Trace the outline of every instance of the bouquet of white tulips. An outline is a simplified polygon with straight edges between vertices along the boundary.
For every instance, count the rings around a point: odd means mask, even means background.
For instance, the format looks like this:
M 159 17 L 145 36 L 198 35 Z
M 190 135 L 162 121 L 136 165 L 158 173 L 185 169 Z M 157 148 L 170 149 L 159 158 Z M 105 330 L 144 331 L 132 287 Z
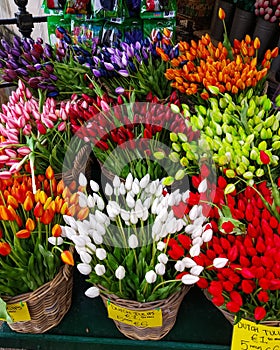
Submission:
M 89 297 L 96 297 L 101 293 L 114 294 L 121 298 L 144 302 L 164 299 L 181 289 L 184 284 L 191 285 L 199 280 L 200 269 L 196 269 L 192 264 L 192 271 L 182 272 L 188 268 L 188 257 L 184 266 L 184 256 L 194 257 L 200 255 L 200 246 L 212 238 L 212 232 L 203 211 L 203 206 L 196 204 L 185 204 L 193 193 L 188 190 L 182 193 L 178 189 L 170 193 L 165 189 L 162 180 L 151 181 L 149 173 L 141 179 L 133 178 L 130 173 L 123 183 L 117 175 L 111 184 L 107 183 L 101 197 L 98 183 L 90 179 L 91 194 L 87 193 L 88 184 L 84 175 L 80 173 L 79 182 L 79 204 L 84 210 L 83 218 L 76 219 L 69 216 L 64 216 L 66 225 L 62 227 L 63 234 L 73 241 L 76 250 L 80 258 L 77 268 L 81 274 L 88 276 L 87 281 L 94 285 L 84 292 Z M 198 187 L 195 195 L 199 196 L 206 193 L 208 179 L 204 179 Z M 180 234 L 182 235 L 181 254 L 176 257 L 176 247 L 171 245 L 180 241 Z M 196 229 L 195 234 L 191 234 L 190 228 Z M 184 211 L 179 213 L 184 202 Z M 186 244 L 186 236 L 190 238 Z

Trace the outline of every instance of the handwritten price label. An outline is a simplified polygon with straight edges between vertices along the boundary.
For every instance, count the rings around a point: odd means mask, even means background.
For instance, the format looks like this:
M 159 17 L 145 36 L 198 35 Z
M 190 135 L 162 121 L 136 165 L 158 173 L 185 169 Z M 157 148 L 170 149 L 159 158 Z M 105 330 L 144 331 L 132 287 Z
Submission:
M 280 328 L 276 327 L 266 326 L 259 324 L 243 319 L 234 326 L 232 339 L 231 350 L 280 350 Z
M 126 324 L 144 328 L 149 327 L 157 327 L 162 326 L 162 309 L 157 309 L 146 311 L 136 311 L 117 306 L 109 301 L 107 302 L 108 317 L 115 320 Z
M 7 310 L 9 314 L 13 321 L 14 322 L 28 321 L 32 319 L 31 318 L 29 312 L 28 307 L 26 302 L 21 302 L 19 303 L 11 304 L 7 304 Z

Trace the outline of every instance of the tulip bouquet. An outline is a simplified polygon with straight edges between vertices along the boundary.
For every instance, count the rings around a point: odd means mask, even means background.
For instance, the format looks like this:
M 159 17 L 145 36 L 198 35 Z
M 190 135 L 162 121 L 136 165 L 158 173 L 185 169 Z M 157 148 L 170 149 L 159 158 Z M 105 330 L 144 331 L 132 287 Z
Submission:
M 79 207 L 74 204 L 76 196 L 72 196 L 69 188 L 63 186 L 62 182 L 57 183 L 52 169 L 48 168 L 45 175 L 38 175 L 35 179 L 35 184 L 38 189 L 36 193 L 32 193 L 32 179 L 30 175 L 23 175 L 17 174 L 12 178 L 0 181 L 0 192 L 1 196 L 0 207 L 0 273 L 1 277 L 0 286 L 0 297 L 14 296 L 33 291 L 54 278 L 63 264 L 74 265 L 73 255 L 69 248 L 71 242 L 63 237 L 60 225 L 63 221 L 63 214 L 71 215 L 76 213 Z M 75 191 L 75 184 L 71 183 L 71 189 Z
M 62 102 L 59 107 L 53 98 L 42 99 L 38 101 L 32 94 L 22 81 L 20 80 L 18 84 L 18 88 L 10 95 L 8 104 L 2 104 L 2 111 L 0 114 L 0 134 L 1 138 L 0 149 L 0 178 L 8 178 L 13 174 L 21 170 L 39 174 L 44 173 L 48 166 L 51 165 L 56 173 L 61 173 L 65 154 L 69 147 L 73 134 L 71 130 L 71 123 L 66 111 L 66 104 Z M 72 169 L 72 164 L 70 161 L 68 164 L 64 163 L 65 168 Z
M 116 105 L 114 99 L 110 109 L 109 104 L 103 99 L 100 104 L 100 113 L 96 113 L 97 109 L 95 103 L 91 98 L 86 102 L 81 99 L 76 100 L 74 104 L 69 103 L 68 113 L 73 121 L 73 127 L 76 131 L 75 136 L 87 142 L 91 143 L 93 151 L 96 157 L 102 165 L 104 169 L 125 179 L 130 171 L 134 177 L 141 178 L 148 173 L 153 180 L 169 175 L 174 175 L 181 167 L 180 163 L 175 164 L 167 159 L 163 159 L 162 154 L 168 154 L 171 149 L 171 141 L 169 135 L 172 130 L 181 133 L 181 135 L 188 135 L 190 139 L 195 140 L 199 137 L 199 132 L 193 132 L 191 127 L 186 127 L 184 118 L 180 113 L 179 101 L 175 91 L 170 96 L 169 103 L 165 105 L 157 102 L 159 102 L 158 98 L 150 93 L 146 97 L 146 103 L 134 102 L 134 92 L 129 95 L 124 94 L 118 97 Z M 190 165 L 189 170 L 196 172 L 198 167 L 194 161 L 191 167 Z M 128 100 L 131 103 L 123 103 Z M 80 127 L 82 119 L 84 122 Z
M 73 242 L 81 260 L 77 265 L 78 270 L 84 275 L 88 276 L 88 281 L 94 285 L 84 292 L 89 297 L 95 297 L 104 292 L 116 295 L 121 298 L 144 302 L 164 299 L 181 288 L 183 284 L 191 285 L 198 280 L 198 276 L 201 270 L 192 269 L 192 273 L 181 277 L 177 275 L 182 269 L 182 263 L 177 261 L 179 255 L 187 252 L 193 257 L 200 254 L 200 245 L 211 240 L 212 236 L 211 225 L 207 225 L 207 206 L 198 205 L 200 197 L 208 198 L 205 194 L 207 187 L 207 179 L 201 177 L 196 191 L 192 193 L 188 190 L 182 193 L 178 190 L 171 193 L 167 192 L 159 179 L 152 182 L 148 174 L 140 179 L 134 178 L 130 173 L 123 183 L 116 175 L 111 186 L 108 182 L 103 190 L 107 200 L 107 204 L 99 193 L 99 185 L 90 179 L 91 195 L 86 193 L 87 180 L 84 175 L 80 173 L 79 205 L 88 211 L 88 216 L 83 220 L 78 220 L 64 214 L 66 225 L 62 227 L 62 233 Z M 182 207 L 181 202 L 190 199 L 188 205 Z M 171 243 L 176 239 L 180 242 L 176 246 Z M 196 233 L 191 233 L 195 227 Z
M 242 318 L 250 319 L 256 322 L 268 320 L 279 320 L 280 261 L 279 256 L 280 239 L 279 234 L 280 225 L 279 216 L 279 187 L 278 191 L 278 202 L 277 207 L 278 217 L 268 210 L 266 203 L 273 203 L 273 196 L 266 180 L 253 187 L 247 186 L 242 193 L 234 191 L 225 195 L 221 194 L 213 213 L 212 227 L 215 232 L 212 241 L 208 243 L 207 248 L 201 255 L 199 264 L 204 268 L 198 284 L 201 288 L 205 289 L 215 305 L 237 317 L 236 322 Z M 226 263 L 223 267 L 217 270 L 212 262 L 217 255 L 225 259 Z M 220 177 L 219 182 L 222 188 L 226 188 L 227 184 L 225 178 Z
M 228 92 L 233 98 L 237 98 L 240 92 L 247 91 L 252 86 L 257 93 L 262 93 L 264 85 L 271 62 L 278 54 L 278 48 L 271 50 L 267 50 L 260 65 L 257 64 L 258 50 L 260 46 L 260 42 L 258 38 L 253 39 L 248 35 L 241 41 L 235 39 L 232 47 L 226 33 L 226 31 L 223 43 L 219 42 L 217 47 L 212 41 L 208 34 L 204 35 L 200 40 L 196 41 L 192 40 L 190 43 L 184 42 L 179 42 L 179 56 L 171 59 L 171 68 L 167 69 L 165 76 L 167 79 L 172 81 L 171 86 L 178 90 L 196 104 L 201 104 L 212 95 L 211 87 L 214 86 L 222 93 Z M 224 21 L 225 15 L 224 11 L 220 7 L 219 12 L 219 18 Z

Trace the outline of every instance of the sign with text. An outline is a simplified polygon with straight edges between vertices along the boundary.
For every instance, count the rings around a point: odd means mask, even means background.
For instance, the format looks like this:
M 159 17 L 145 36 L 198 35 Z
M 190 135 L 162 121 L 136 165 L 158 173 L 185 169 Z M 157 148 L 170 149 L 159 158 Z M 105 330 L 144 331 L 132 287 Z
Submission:
M 280 327 L 266 326 L 262 324 L 257 324 L 253 322 L 243 319 L 234 325 L 232 339 L 231 350 L 280 350 Z
M 120 322 L 138 327 L 146 328 L 147 327 L 158 327 L 162 326 L 162 309 L 157 309 L 145 311 L 130 310 L 126 308 L 120 307 L 112 303 L 108 300 L 107 304 L 108 316 L 110 318 Z
M 9 314 L 13 321 L 14 322 L 28 321 L 32 319 L 31 318 L 29 312 L 28 307 L 26 302 L 21 302 L 19 303 L 11 304 L 7 304 L 7 310 Z

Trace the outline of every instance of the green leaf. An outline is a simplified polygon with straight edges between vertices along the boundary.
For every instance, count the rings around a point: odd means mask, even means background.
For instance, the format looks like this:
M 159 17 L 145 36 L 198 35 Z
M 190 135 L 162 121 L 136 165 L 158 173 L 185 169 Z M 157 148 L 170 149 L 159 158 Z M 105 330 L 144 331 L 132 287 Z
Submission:
M 0 300 L 0 320 L 3 320 L 7 322 L 12 323 L 13 321 L 9 315 L 7 311 L 6 306 L 7 305 L 1 297 Z

